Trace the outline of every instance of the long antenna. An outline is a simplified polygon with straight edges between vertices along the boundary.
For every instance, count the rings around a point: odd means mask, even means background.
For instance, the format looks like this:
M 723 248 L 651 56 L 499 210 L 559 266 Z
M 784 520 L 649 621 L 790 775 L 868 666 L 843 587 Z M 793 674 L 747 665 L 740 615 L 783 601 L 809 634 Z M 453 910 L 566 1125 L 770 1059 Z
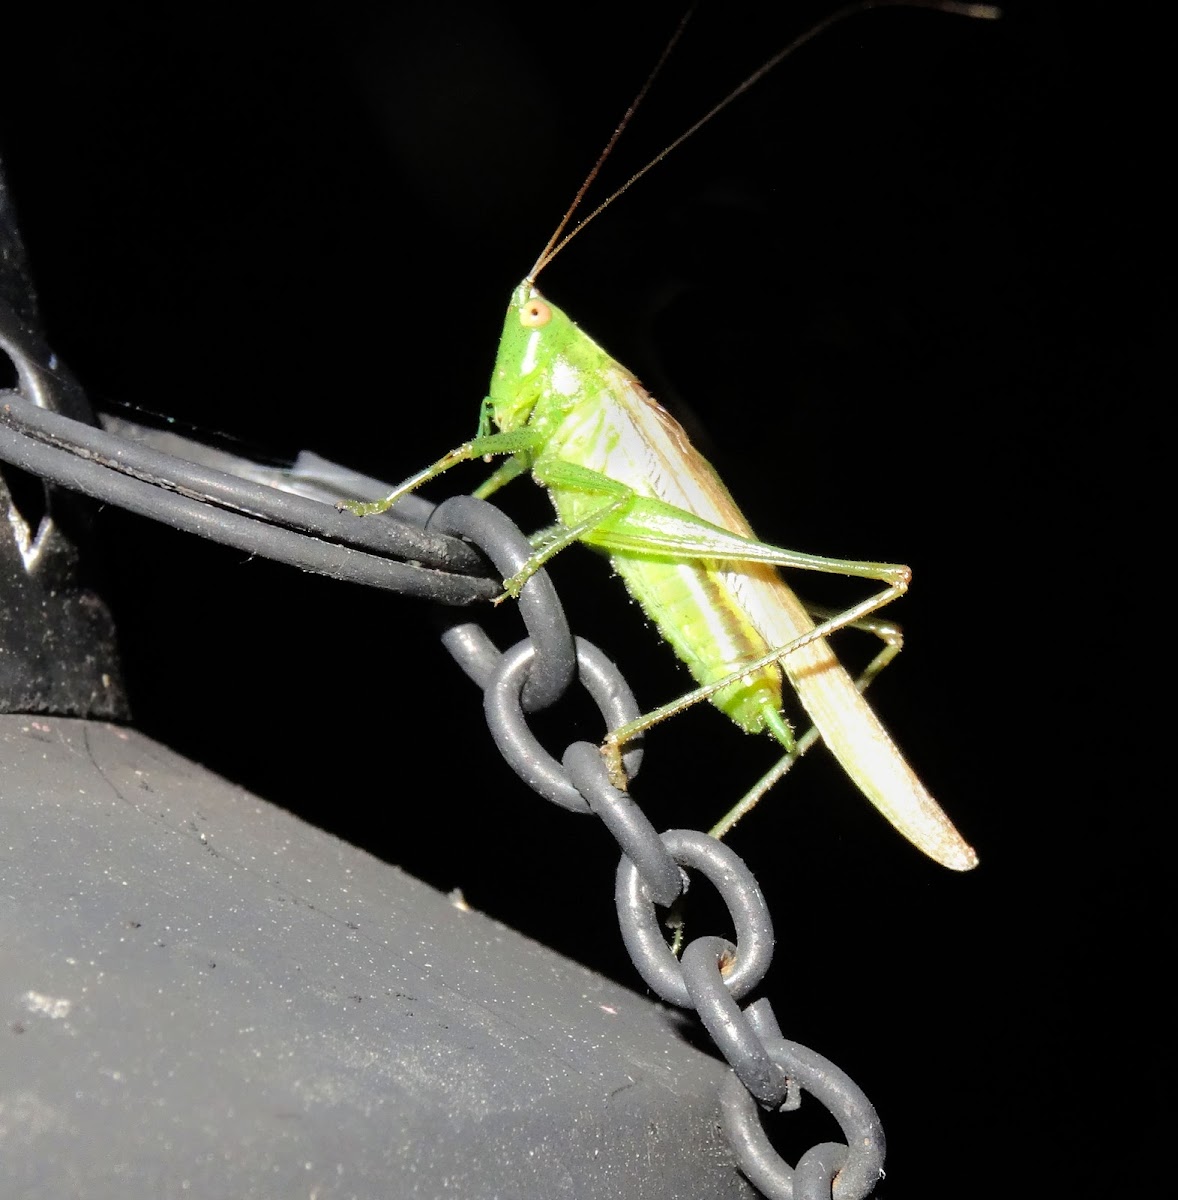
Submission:
M 993 4 L 965 3 L 954 0 L 856 0 L 824 18 L 779 51 L 710 109 L 580 221 L 570 232 L 564 233 L 590 185 L 596 177 L 681 35 L 694 7 L 684 16 L 658 61 L 611 137 L 569 208 L 526 278 L 530 282 L 590 223 L 648 172 L 790 55 L 837 23 L 851 16 L 877 8 L 896 7 L 927 9 L 970 18 L 994 20 L 1001 16 L 1001 9 Z
M 593 167 L 581 185 L 568 209 L 542 251 L 527 278 L 531 282 L 539 272 L 555 255 L 563 245 L 564 241 L 554 248 L 590 187 L 633 117 L 680 38 L 695 9 L 694 3 L 683 16 L 654 66 L 616 127 Z M 581 221 L 578 229 L 587 222 Z

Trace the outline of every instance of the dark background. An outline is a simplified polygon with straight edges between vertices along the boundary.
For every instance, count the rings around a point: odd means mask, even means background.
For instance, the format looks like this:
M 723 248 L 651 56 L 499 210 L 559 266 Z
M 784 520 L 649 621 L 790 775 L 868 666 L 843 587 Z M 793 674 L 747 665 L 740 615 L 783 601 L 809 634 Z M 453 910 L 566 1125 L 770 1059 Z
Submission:
M 764 538 L 816 553 L 912 563 L 914 590 L 896 607 L 909 647 L 872 694 L 899 743 L 982 858 L 966 877 L 931 864 L 890 831 L 818 751 L 730 839 L 760 877 L 778 928 L 779 950 L 767 988 L 786 1033 L 842 1064 L 879 1106 L 891 1148 L 883 1196 L 967 1196 L 1107 1186 L 1088 1160 L 1127 1115 L 1145 1146 L 1164 1118 L 1133 1087 L 1112 1085 L 1145 1020 L 1162 854 L 1153 793 L 1129 786 L 1111 748 L 1131 759 L 1152 702 L 1135 690 L 1138 624 L 1159 581 L 1139 578 L 1150 507 L 1130 497 L 1166 445 L 1150 433 L 1174 311 L 1167 197 L 1159 188 L 1167 109 L 1149 64 L 1151 34 L 1119 7 L 1012 4 L 997 25 L 919 12 L 877 12 L 840 25 L 775 72 L 590 228 L 544 276 L 543 287 L 684 419 Z M 308 15 L 46 11 L 17 28 L 0 79 L 0 139 L 52 342 L 101 407 L 134 405 L 249 455 L 281 460 L 303 447 L 394 481 L 473 433 L 509 291 L 527 269 L 675 24 L 675 6 L 599 4 L 569 12 L 493 3 L 417 7 L 352 5 Z M 602 831 L 536 800 L 495 757 L 476 694 L 432 639 L 426 605 L 309 576 L 106 511 L 101 520 L 137 724 L 172 747 L 575 958 L 640 989 L 617 936 L 611 900 L 615 854 Z M 828 5 L 790 4 L 774 17 L 703 7 L 605 174 L 614 186 Z M 710 708 L 654 732 L 636 794 L 660 827 L 709 825 L 773 760 L 772 745 L 742 736 Z M 683 690 L 683 675 L 599 559 L 575 549 L 553 567 L 576 629 L 612 654 L 649 707 Z M 520 482 L 509 505 L 525 525 L 548 521 L 544 498 Z M 552 746 L 599 732 L 553 715 L 544 728 Z M 807 578 L 804 593 L 837 604 L 863 592 Z M 434 498 L 476 486 L 474 467 L 431 488 Z M 503 645 L 520 636 L 512 612 L 494 619 Z M 861 662 L 869 649 L 851 636 L 845 656 Z

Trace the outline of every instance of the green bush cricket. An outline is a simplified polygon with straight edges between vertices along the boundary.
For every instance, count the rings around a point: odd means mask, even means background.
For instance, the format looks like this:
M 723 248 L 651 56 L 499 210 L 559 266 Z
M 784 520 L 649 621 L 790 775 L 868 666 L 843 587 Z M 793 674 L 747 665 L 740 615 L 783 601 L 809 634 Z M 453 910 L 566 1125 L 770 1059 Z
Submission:
M 828 558 L 788 550 L 759 541 L 714 469 L 691 445 L 682 427 L 645 392 L 638 380 L 538 291 L 534 281 L 570 239 L 632 183 L 795 49 L 847 14 L 883 6 L 927 7 L 966 16 L 995 18 L 997 9 L 947 0 L 865 0 L 840 10 L 785 47 L 565 236 L 582 198 L 675 42 L 671 42 L 537 261 L 511 298 L 476 436 L 407 480 L 383 500 L 346 506 L 361 516 L 385 510 L 403 495 L 459 463 L 479 457 L 508 456 L 475 495 L 484 498 L 527 471 L 551 496 L 560 523 L 536 540 L 537 552 L 522 572 L 505 582 L 505 595 L 516 595 L 531 574 L 567 545 L 580 541 L 604 551 L 628 589 L 695 677 L 698 688 L 608 735 L 602 751 L 618 786 L 624 786 L 619 749 L 639 732 L 703 699 L 709 699 L 747 733 L 769 732 L 787 754 L 711 832 L 720 837 L 820 736 L 852 780 L 899 832 L 936 861 L 954 870 L 972 869 L 978 859 L 912 770 L 861 693 L 900 650 L 898 629 L 871 616 L 907 590 L 911 571 L 904 565 Z M 778 567 L 847 575 L 881 582 L 882 589 L 842 612 L 814 617 L 781 578 Z M 881 636 L 886 644 L 856 682 L 839 663 L 825 638 L 851 625 Z M 783 678 L 790 683 L 814 727 L 797 740 L 781 711 Z

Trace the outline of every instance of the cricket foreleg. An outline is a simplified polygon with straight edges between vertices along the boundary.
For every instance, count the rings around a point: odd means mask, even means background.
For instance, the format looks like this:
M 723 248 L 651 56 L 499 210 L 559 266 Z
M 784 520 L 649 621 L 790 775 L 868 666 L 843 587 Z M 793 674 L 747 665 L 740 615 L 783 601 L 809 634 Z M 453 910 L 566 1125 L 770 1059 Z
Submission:
M 539 440 L 532 430 L 526 428 L 508 432 L 482 434 L 455 448 L 431 465 L 411 476 L 386 496 L 374 501 L 342 501 L 338 506 L 362 517 L 384 512 L 405 495 L 460 463 L 483 457 L 502 455 L 518 456 L 509 469 L 503 468 L 492 476 L 492 480 L 498 479 L 498 485 L 527 469 L 529 457 L 538 447 Z

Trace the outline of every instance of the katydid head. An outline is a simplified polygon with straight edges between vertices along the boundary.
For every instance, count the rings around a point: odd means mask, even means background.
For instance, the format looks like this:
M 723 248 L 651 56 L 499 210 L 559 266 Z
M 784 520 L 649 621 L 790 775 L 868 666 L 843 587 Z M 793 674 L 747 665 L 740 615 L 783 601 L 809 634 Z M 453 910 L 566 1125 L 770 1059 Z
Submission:
M 503 431 L 520 428 L 543 414 L 535 412 L 542 401 L 554 400 L 571 395 L 576 363 L 580 357 L 578 344 L 588 339 L 563 311 L 546 300 L 530 280 L 525 280 L 514 291 L 505 318 L 490 389 L 490 396 L 495 423 Z

